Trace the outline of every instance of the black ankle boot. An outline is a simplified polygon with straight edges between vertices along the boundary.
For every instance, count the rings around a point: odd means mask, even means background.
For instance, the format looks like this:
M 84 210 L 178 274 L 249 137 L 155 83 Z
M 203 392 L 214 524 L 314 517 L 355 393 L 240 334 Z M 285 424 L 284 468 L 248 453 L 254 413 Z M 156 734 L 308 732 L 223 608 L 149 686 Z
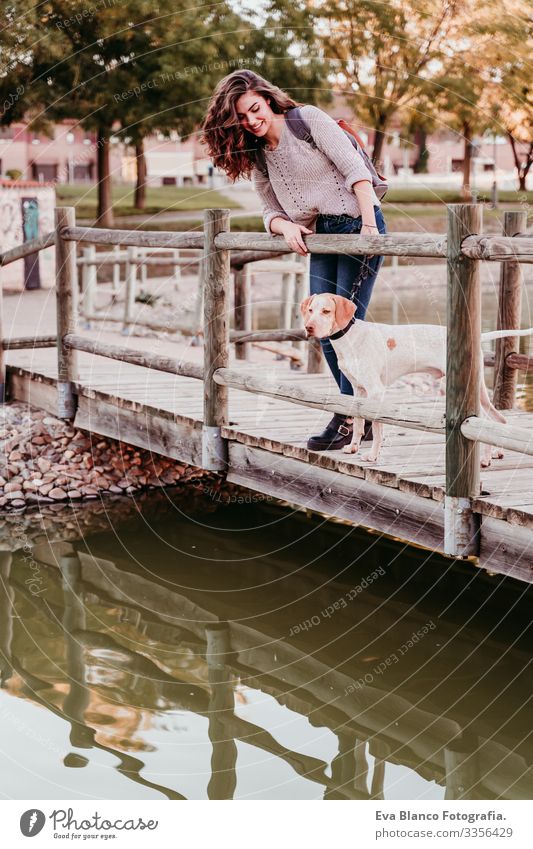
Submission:
M 327 450 L 334 450 L 342 448 L 351 443 L 353 430 L 353 423 L 346 423 L 346 416 L 336 413 L 321 434 L 310 437 L 307 443 L 307 449 L 318 451 Z

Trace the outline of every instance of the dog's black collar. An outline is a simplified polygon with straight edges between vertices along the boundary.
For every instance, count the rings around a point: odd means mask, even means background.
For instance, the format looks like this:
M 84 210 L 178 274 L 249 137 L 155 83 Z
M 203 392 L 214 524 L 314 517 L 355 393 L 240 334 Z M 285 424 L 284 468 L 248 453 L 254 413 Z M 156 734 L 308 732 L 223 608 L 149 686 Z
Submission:
M 342 329 L 333 334 L 328 337 L 331 340 L 336 340 L 342 337 L 348 332 L 355 322 L 355 316 L 352 317 L 348 324 Z

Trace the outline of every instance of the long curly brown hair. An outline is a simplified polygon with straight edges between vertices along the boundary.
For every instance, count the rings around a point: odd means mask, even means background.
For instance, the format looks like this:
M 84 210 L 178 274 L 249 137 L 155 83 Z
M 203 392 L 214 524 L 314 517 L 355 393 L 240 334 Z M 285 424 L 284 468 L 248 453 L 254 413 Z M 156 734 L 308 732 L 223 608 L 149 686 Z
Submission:
M 258 146 L 264 144 L 263 140 L 244 130 L 238 118 L 236 107 L 237 100 L 244 94 L 251 91 L 270 99 L 270 106 L 273 112 L 280 114 L 295 106 L 300 105 L 282 90 L 251 70 L 239 68 L 225 77 L 218 83 L 209 103 L 207 113 L 201 128 L 201 139 L 206 145 L 214 165 L 224 171 L 233 181 L 242 176 L 249 177 L 256 162 Z

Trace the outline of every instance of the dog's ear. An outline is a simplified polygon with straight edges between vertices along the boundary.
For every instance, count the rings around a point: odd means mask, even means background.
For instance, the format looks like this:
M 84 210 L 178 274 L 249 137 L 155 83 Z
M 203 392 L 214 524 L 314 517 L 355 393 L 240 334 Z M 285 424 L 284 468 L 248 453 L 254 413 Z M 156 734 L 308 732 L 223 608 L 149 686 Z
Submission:
M 345 327 L 355 314 L 356 306 L 353 301 L 341 296 L 333 295 L 336 309 L 335 316 L 336 322 L 339 327 Z
M 303 316 L 305 318 L 309 305 L 314 295 L 310 295 L 303 300 L 300 305 L 300 309 Z

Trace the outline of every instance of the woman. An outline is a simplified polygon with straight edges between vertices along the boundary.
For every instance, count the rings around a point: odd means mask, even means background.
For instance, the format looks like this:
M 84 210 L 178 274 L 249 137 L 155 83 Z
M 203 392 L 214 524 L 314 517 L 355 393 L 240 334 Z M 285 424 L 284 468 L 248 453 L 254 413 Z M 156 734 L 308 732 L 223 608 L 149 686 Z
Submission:
M 203 126 L 203 138 L 214 163 L 234 180 L 242 176 L 252 176 L 263 205 L 263 220 L 267 232 L 282 235 L 290 249 L 303 256 L 308 253 L 303 236 L 312 233 L 360 233 L 366 235 L 387 232 L 379 202 L 372 185 L 372 177 L 366 165 L 336 121 L 316 106 L 302 105 L 299 112 L 310 130 L 313 144 L 296 137 L 287 125 L 285 112 L 299 104 L 280 89 L 250 70 L 235 70 L 219 82 L 211 99 Z M 364 319 L 382 257 L 313 254 L 310 261 L 310 294 L 329 292 L 351 298 L 355 286 L 356 317 Z M 323 432 L 308 439 L 308 448 L 315 450 L 338 449 L 351 442 L 353 420 L 336 413 Z M 339 369 L 335 353 L 329 340 L 321 340 L 324 355 L 342 394 L 353 395 L 353 387 Z M 371 428 L 368 423 L 364 438 L 371 438 Z

